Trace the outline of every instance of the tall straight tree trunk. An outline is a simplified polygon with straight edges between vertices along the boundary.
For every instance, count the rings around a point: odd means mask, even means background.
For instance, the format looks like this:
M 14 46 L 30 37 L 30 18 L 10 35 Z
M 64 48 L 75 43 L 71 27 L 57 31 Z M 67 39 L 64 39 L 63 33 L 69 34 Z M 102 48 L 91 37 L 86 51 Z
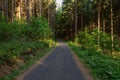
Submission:
M 81 26 L 83 32 L 83 11 L 81 9 Z
M 48 23 L 50 27 L 50 13 L 49 8 L 50 10 L 49 0 L 47 0 L 48 2 Z
M 78 24 L 77 20 L 77 16 L 78 18 L 77 13 L 77 0 L 75 0 L 75 37 L 77 37 L 77 22 Z
M 39 1 L 39 14 L 41 17 L 42 13 L 42 7 L 41 9 L 42 5 L 42 1 L 40 0 Z
M 1 16 L 3 20 L 4 17 L 4 4 L 3 6 L 4 2 L 3 0 L 2 0 L 0 6 L 1 4 L 1 9 L 2 13 Z
M 72 31 L 72 27 L 70 29 L 70 38 L 72 41 L 72 36 L 73 32 Z M 72 26 L 73 23 L 72 24 L 72 20 L 70 25 Z
M 98 5 L 98 52 L 100 48 L 100 19 L 101 7 L 99 2 Z
M 4 14 L 6 18 L 6 21 L 8 21 L 8 0 L 4 0 L 5 9 Z
M 16 7 L 15 5 L 16 10 L 16 14 L 15 14 L 17 19 L 20 20 L 21 16 L 21 1 L 20 0 L 16 0 Z
M 19 3 L 19 16 L 18 16 L 20 21 L 21 17 L 21 0 L 17 3 Z
M 15 15 L 16 7 L 16 0 L 14 0 L 14 17 L 15 19 Z
M 112 0 L 110 1 L 111 11 L 111 55 L 113 55 L 113 48 L 114 44 L 113 43 L 114 39 L 113 34 L 114 29 L 113 31 L 113 9 Z
M 13 21 L 14 17 L 14 4 L 15 4 L 14 0 L 12 0 L 12 10 L 11 14 L 12 12 L 11 17 L 11 21 Z
M 23 0 L 20 0 L 20 19 L 22 16 L 23 6 L 22 2 L 23 4 Z
M 27 23 L 30 24 L 30 10 L 29 7 L 30 9 L 29 4 L 30 0 L 26 0 L 26 11 L 27 19 Z
M 35 0 L 32 0 L 32 16 L 35 17 Z
M 105 18 L 103 21 L 103 32 L 105 32 L 106 22 Z

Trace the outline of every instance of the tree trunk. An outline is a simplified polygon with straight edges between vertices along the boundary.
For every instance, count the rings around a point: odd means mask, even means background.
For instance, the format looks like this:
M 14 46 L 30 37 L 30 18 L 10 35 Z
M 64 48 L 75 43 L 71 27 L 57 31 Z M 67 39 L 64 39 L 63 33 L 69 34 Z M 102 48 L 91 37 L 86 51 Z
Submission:
M 27 23 L 30 24 L 30 9 L 29 4 L 29 0 L 26 0 L 26 11 L 27 19 Z
M 49 9 L 50 5 L 49 6 L 49 1 L 47 0 L 48 2 L 47 1 L 48 7 L 48 23 L 50 27 L 50 19 L 49 16 L 50 18 L 50 13 Z
M 20 0 L 20 19 L 22 16 L 23 6 L 22 2 L 23 4 L 23 0 Z
M 111 8 L 111 55 L 113 55 L 113 45 L 114 47 L 113 40 L 114 42 L 113 31 L 114 31 L 113 28 L 113 9 L 112 0 L 111 0 L 110 4 Z
M 3 0 L 1 2 L 1 14 L 2 20 L 4 17 L 4 4 L 3 6 L 4 2 Z
M 103 21 L 103 32 L 105 32 L 106 22 L 105 18 Z
M 8 21 L 8 0 L 4 0 L 5 9 L 3 10 L 5 10 L 4 13 L 5 11 L 4 16 L 6 17 L 6 21 Z
M 100 19 L 101 7 L 99 2 L 98 5 L 98 52 L 100 48 Z
M 12 10 L 11 14 L 12 12 L 11 17 L 11 21 L 13 21 L 14 17 L 14 2 L 15 4 L 14 0 L 12 0 Z
M 21 0 L 20 1 L 19 3 L 18 1 L 19 4 L 19 8 L 18 6 L 19 10 L 19 21 L 21 18 L 21 4 Z
M 81 28 L 83 32 L 83 11 L 81 9 Z
M 33 6 L 32 11 L 32 16 L 35 17 L 35 0 L 32 0 L 32 8 Z
M 40 0 L 39 1 L 39 13 L 40 17 L 42 13 L 42 7 L 41 9 L 42 5 L 42 1 Z
M 78 24 L 77 20 L 77 16 L 78 18 L 77 13 L 77 0 L 75 0 L 75 37 L 77 37 L 77 22 Z

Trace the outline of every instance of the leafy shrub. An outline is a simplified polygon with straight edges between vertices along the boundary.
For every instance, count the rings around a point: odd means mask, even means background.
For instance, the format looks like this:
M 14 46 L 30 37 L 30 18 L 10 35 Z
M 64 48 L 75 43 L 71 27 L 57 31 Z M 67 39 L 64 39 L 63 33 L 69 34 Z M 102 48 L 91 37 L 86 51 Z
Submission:
M 23 54 L 25 53 L 28 55 L 32 54 L 34 52 L 38 49 L 43 49 L 47 47 L 49 47 L 49 42 L 44 41 L 53 36 L 53 34 L 50 28 L 49 27 L 47 20 L 45 18 L 41 18 L 39 17 L 37 18 L 33 18 L 32 23 L 30 25 L 28 24 L 23 20 L 14 20 L 14 21 L 9 23 L 5 22 L 1 22 L 0 25 L 0 64 L 5 63 L 3 62 L 9 61 L 14 57 L 19 57 Z M 28 52 L 29 54 L 27 54 Z M 50 43 L 51 45 L 51 42 Z
M 30 22 L 33 22 L 29 25 L 27 25 L 27 24 L 24 20 L 20 20 L 20 21 L 15 20 L 11 23 L 4 22 L 0 23 L 1 27 L 0 28 L 0 41 L 8 41 L 12 39 L 18 39 L 26 41 L 38 40 L 42 40 L 47 39 L 54 36 L 53 33 L 49 27 L 47 20 L 44 18 L 36 17 L 38 18 L 32 18 L 34 19 Z
M 45 42 L 31 42 L 33 43 L 27 42 L 15 41 L 12 41 L 8 42 L 4 42 L 0 44 L 0 64 L 5 63 L 3 62 L 9 61 L 15 57 L 16 55 L 16 57 L 20 57 L 21 55 L 25 53 L 29 53 L 29 54 L 25 54 L 29 56 L 29 55 L 34 53 L 30 53 L 32 50 L 44 49 L 45 48 L 49 46 L 49 44 Z
M 8 23 L 2 22 L 4 23 L 0 23 L 0 41 L 7 41 L 11 38 L 12 34 L 12 30 L 11 27 L 8 26 Z
M 27 27 L 26 26 L 23 32 L 29 39 L 32 38 L 32 40 L 42 40 L 50 38 L 53 34 L 50 28 L 49 27 L 47 20 L 45 18 L 37 17 L 38 18 L 33 18 L 31 26 Z
M 88 32 L 87 28 L 85 31 L 81 32 L 77 35 L 77 40 L 78 38 L 77 42 L 82 45 L 84 45 L 84 46 L 89 48 L 93 48 L 97 50 L 98 40 L 98 33 L 96 29 L 90 32 Z M 100 31 L 99 36 L 100 36 L 100 40 L 99 43 L 101 52 L 105 53 L 106 54 L 107 54 L 112 53 L 110 52 L 112 48 L 111 44 L 112 45 L 111 39 L 111 35 L 104 32 Z M 113 41 L 114 47 L 113 46 L 114 50 L 115 51 L 119 52 L 120 50 L 119 46 L 120 48 L 120 41 L 115 39 L 114 38 L 114 43 Z
M 87 29 L 84 31 L 79 33 L 77 37 L 78 37 L 78 43 L 83 45 L 87 47 L 92 47 L 96 48 L 97 42 L 97 33 L 95 32 L 91 32 L 91 33 L 87 31 Z
M 6 20 L 6 16 L 4 16 L 2 11 L 0 11 L 0 22 L 5 22 Z
M 95 78 L 95 80 L 119 80 L 120 78 L 120 74 L 119 76 L 120 72 L 119 67 L 120 66 L 119 62 L 120 64 L 120 60 L 118 59 L 114 59 L 110 56 L 101 54 L 94 49 L 90 48 L 90 49 L 83 50 L 79 47 L 73 44 L 70 44 L 71 47 L 75 53 L 79 56 L 82 61 L 86 63 L 86 65 L 90 68 L 91 72 Z
M 13 39 L 20 39 L 22 35 L 21 34 L 21 30 L 23 30 L 26 25 L 26 23 L 24 23 L 21 21 L 19 21 L 15 20 L 11 23 L 4 22 L 0 23 L 1 27 L 0 28 L 0 38 L 1 36 L 0 41 L 4 42 L 5 41 L 9 41 Z

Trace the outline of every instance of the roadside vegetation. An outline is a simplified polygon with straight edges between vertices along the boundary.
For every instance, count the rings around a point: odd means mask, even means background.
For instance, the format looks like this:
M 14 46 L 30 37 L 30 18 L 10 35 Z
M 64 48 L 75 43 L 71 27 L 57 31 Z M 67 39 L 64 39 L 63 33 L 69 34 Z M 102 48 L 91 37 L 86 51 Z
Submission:
M 37 17 L 32 19 L 31 24 L 24 23 L 26 22 L 24 21 L 18 21 L 16 20 L 11 23 L 7 22 L 0 22 L 1 27 L 0 28 L 0 80 L 13 80 L 14 75 L 18 74 L 20 72 L 19 68 L 24 67 L 26 67 L 25 68 L 29 66 L 29 64 L 33 64 L 33 61 L 36 60 L 37 56 L 42 56 L 50 50 L 55 44 L 55 42 L 53 40 L 54 35 L 50 28 L 49 27 L 47 20 L 45 18 Z M 9 76 L 6 76 L 7 75 Z
M 118 47 L 120 42 L 118 41 L 120 40 L 114 40 L 115 42 L 113 43 L 116 43 L 114 47 L 114 51 L 113 53 L 115 54 L 111 54 L 111 46 L 110 35 L 106 33 L 101 33 L 100 36 L 100 47 L 98 52 L 97 45 L 97 31 L 95 30 L 91 32 L 87 32 L 87 28 L 84 32 L 80 32 L 75 40 L 76 41 L 70 42 L 68 42 L 68 43 L 77 56 L 78 56 L 83 63 L 84 65 L 88 67 L 95 80 L 119 80 L 120 78 L 120 55 L 119 51 L 120 53 L 120 48 Z

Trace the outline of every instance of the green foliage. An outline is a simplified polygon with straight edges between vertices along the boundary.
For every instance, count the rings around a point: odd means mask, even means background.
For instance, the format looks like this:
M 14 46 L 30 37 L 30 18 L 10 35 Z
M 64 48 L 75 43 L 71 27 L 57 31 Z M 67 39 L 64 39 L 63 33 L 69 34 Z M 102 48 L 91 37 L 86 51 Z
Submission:
M 86 27 L 85 31 L 79 33 L 78 36 L 78 43 L 83 45 L 87 47 L 91 47 L 91 46 L 95 48 L 97 47 L 97 32 L 96 31 L 90 32 L 92 33 L 88 32 L 87 28 Z
M 35 39 L 46 39 L 50 38 L 53 34 L 53 33 L 49 27 L 48 23 L 46 19 L 41 17 L 36 17 L 38 18 L 33 18 L 32 23 L 30 27 L 31 29 L 30 30 L 32 37 L 33 35 Z
M 4 16 L 4 12 L 2 11 L 0 11 L 0 22 L 2 22 L 6 21 L 6 16 Z
M 49 47 L 49 44 L 45 42 L 27 42 L 15 41 L 11 41 L 9 42 L 5 42 L 0 44 L 0 64 L 4 63 L 4 62 L 12 60 L 14 57 L 19 57 L 25 53 L 27 54 L 27 52 L 29 56 L 30 52 L 30 51 L 35 50 L 42 49 L 46 47 Z M 30 53 L 33 54 L 35 53 Z
M 0 65 L 5 62 L 7 61 L 11 61 L 14 57 L 20 57 L 22 54 L 27 53 L 28 53 L 29 56 L 29 53 L 33 53 L 30 51 L 34 51 L 38 49 L 42 49 L 46 47 L 49 47 L 49 42 L 51 45 L 51 42 L 44 41 L 46 40 L 44 39 L 49 39 L 50 37 L 52 38 L 54 36 L 53 33 L 49 27 L 47 20 L 45 18 L 37 17 L 38 18 L 33 18 L 30 25 L 29 25 L 23 20 L 14 20 L 14 21 L 9 23 L 5 22 L 1 22 L 0 25 Z
M 9 40 L 10 36 L 11 38 L 11 32 L 12 34 L 11 29 L 12 28 L 8 27 L 8 23 L 2 22 L 4 23 L 0 23 L 0 41 L 5 41 Z
M 1 36 L 0 41 L 4 42 L 5 41 L 10 41 L 12 39 L 18 39 L 19 38 L 20 40 L 21 36 L 20 37 L 21 33 L 21 29 L 22 31 L 27 24 L 21 21 L 20 21 L 15 20 L 11 23 L 4 22 L 0 23 L 0 38 Z
M 0 41 L 8 41 L 12 39 L 20 39 L 26 41 L 41 40 L 47 39 L 54 36 L 54 35 L 52 31 L 49 27 L 47 20 L 45 18 L 37 17 L 38 18 L 33 18 L 30 25 L 26 25 L 28 24 L 23 20 L 19 20 L 21 21 L 14 20 L 12 23 L 8 23 L 4 22 L 0 23 L 0 38 L 1 36 Z
M 86 27 L 85 31 L 79 33 L 77 37 L 79 39 L 77 41 L 78 43 L 87 47 L 91 47 L 92 48 L 97 49 L 98 42 L 97 44 L 98 40 L 98 31 L 96 29 L 90 32 L 89 33 Z M 104 32 L 100 31 L 99 35 L 100 37 L 100 43 L 99 41 L 100 45 L 100 49 L 103 50 L 104 53 L 104 50 L 106 50 L 110 51 L 111 49 L 111 35 Z M 120 50 L 119 47 L 119 40 L 114 40 L 113 44 L 114 42 L 114 51 L 119 51 Z
M 52 47 L 54 42 L 52 38 L 55 36 L 49 27 L 47 20 L 45 18 L 41 18 L 39 17 L 37 18 L 33 18 L 31 22 L 32 23 L 28 25 L 24 20 L 14 20 L 14 21 L 9 23 L 7 22 L 0 22 L 0 66 L 5 64 L 10 65 L 17 65 L 19 63 L 18 60 L 22 60 L 24 64 L 25 63 L 27 64 L 25 64 L 24 68 L 26 68 L 31 65 L 33 64 L 33 62 L 32 58 L 36 56 L 36 54 L 38 57 L 38 49 L 39 51 L 40 52 L 49 47 Z M 9 74 L 0 78 L 0 80 L 13 80 L 15 76 L 19 73 L 20 73 L 20 70 L 16 69 L 12 71 L 11 74 Z M 43 56 L 43 54 L 40 54 L 39 57 Z M 26 63 L 27 61 L 29 63 Z M 46 53 L 45 50 L 44 52 Z M 21 63 L 20 66 L 22 65 Z M 49 39 L 51 40 L 48 40 Z
M 114 59 L 111 57 L 110 56 L 101 54 L 94 49 L 92 48 L 86 49 L 86 50 L 81 47 L 77 46 L 75 46 L 75 45 L 71 43 L 70 45 L 74 52 L 79 56 L 82 61 L 86 63 L 86 67 L 87 66 L 90 68 L 91 72 L 95 78 L 95 80 L 119 80 L 120 78 L 120 74 L 119 76 L 120 72 L 120 68 L 119 70 L 120 64 L 119 65 L 120 61 L 119 59 Z
M 11 73 L 11 74 L 6 75 L 2 77 L 0 77 L 0 80 L 16 80 L 16 76 L 20 74 L 24 71 L 29 68 L 34 64 L 35 64 L 36 60 L 37 61 L 43 56 L 49 52 L 52 48 L 47 48 L 37 54 L 34 58 L 31 58 L 27 60 L 27 62 L 18 68 L 12 70 Z

